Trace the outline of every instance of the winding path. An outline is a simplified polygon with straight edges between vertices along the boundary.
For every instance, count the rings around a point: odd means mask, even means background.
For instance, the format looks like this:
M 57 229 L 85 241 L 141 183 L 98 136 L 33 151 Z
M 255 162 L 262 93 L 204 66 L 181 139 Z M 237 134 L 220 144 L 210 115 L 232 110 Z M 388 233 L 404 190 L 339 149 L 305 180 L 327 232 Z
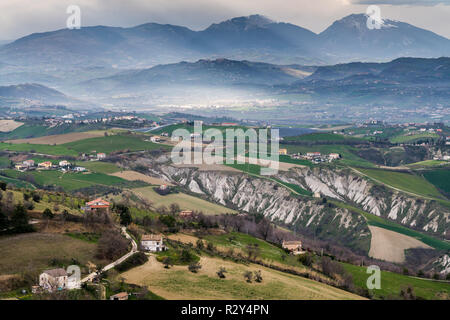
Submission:
M 122 230 L 122 234 L 128 239 L 131 240 L 132 246 L 132 247 L 131 251 L 117 260 L 111 263 L 106 266 L 99 272 L 94 272 L 88 275 L 80 281 L 82 282 L 80 283 L 91 282 L 92 282 L 95 277 L 100 273 L 107 271 L 113 268 L 121 263 L 127 259 L 132 255 L 138 251 L 138 247 L 136 242 L 135 241 L 126 231 L 126 227 L 122 227 L 121 232 Z

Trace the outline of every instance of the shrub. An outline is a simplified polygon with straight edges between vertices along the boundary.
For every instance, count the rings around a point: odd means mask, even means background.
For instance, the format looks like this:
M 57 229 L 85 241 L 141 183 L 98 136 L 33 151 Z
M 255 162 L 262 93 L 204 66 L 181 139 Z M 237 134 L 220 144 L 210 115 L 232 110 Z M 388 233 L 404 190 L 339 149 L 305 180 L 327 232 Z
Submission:
M 43 213 L 43 216 L 47 219 L 53 219 L 54 215 L 52 211 L 48 208 L 46 208 Z
M 227 272 L 225 268 L 224 267 L 220 267 L 218 272 L 217 273 L 218 277 L 222 279 L 226 278 L 225 273 Z
M 197 262 L 196 264 L 195 262 L 190 264 L 189 263 L 188 270 L 193 273 L 197 273 L 201 268 L 202 267 L 200 263 Z
M 312 265 L 313 261 L 312 255 L 310 253 L 307 253 L 299 255 L 298 260 L 302 265 L 309 267 Z
M 137 252 L 121 263 L 114 268 L 119 272 L 123 272 L 146 263 L 148 261 L 148 257 L 142 252 Z
M 199 239 L 196 241 L 196 248 L 200 250 L 203 250 L 204 248 L 204 244 L 203 240 Z
M 163 263 L 165 268 L 168 269 L 173 265 L 172 260 L 170 257 L 167 256 L 163 258 L 162 263 Z
M 261 271 L 259 270 L 257 271 L 255 271 L 254 274 L 254 278 L 256 282 L 261 283 L 263 279 L 262 276 Z
M 247 281 L 245 282 L 251 283 L 253 279 L 253 273 L 251 271 L 247 271 L 243 273 L 245 274 L 243 275 L 245 280 Z

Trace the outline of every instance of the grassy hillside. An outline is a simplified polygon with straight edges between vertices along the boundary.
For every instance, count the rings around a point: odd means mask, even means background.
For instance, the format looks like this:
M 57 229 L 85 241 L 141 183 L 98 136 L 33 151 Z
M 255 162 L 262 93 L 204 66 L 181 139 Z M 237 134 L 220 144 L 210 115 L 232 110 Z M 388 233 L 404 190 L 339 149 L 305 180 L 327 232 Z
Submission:
M 67 236 L 58 234 L 32 233 L 5 237 L 0 237 L 0 252 L 3 252 L 0 256 L 0 274 L 13 274 L 33 270 L 43 270 L 49 268 L 53 268 L 52 263 L 53 259 L 70 263 L 71 259 L 75 259 L 80 265 L 84 265 L 89 261 L 95 262 L 99 261 L 95 257 L 96 245 L 92 243 Z
M 58 171 L 34 171 L 26 173 L 22 173 L 17 171 L 8 169 L 3 171 L 9 177 L 16 179 L 20 177 L 29 177 L 31 176 L 35 184 L 39 186 L 50 185 L 62 187 L 66 191 L 71 191 L 97 185 L 102 185 L 118 187 L 141 187 L 147 184 L 143 182 L 132 182 L 113 176 L 101 173 L 65 173 Z
M 199 272 L 195 274 L 188 271 L 186 266 L 176 266 L 166 269 L 152 257 L 148 263 L 122 274 L 127 282 L 147 286 L 153 292 L 166 299 L 249 299 L 253 300 L 266 299 L 276 300 L 281 299 L 313 299 L 361 299 L 358 296 L 327 285 L 297 276 L 284 273 L 252 264 L 246 265 L 220 259 L 203 256 L 200 261 L 202 267 Z M 244 279 L 243 275 L 245 271 L 256 271 L 261 270 L 263 281 L 259 283 L 247 283 Z M 224 267 L 227 271 L 225 279 L 220 279 L 216 274 L 220 267 Z
M 392 137 L 390 140 L 392 143 L 406 143 L 418 140 L 435 139 L 439 138 L 439 135 L 432 133 L 428 133 L 424 132 L 426 133 L 420 133 L 412 135 L 405 135 L 403 134 Z
M 136 195 L 152 202 L 154 207 L 164 206 L 169 207 L 171 204 L 176 203 L 184 210 L 194 210 L 201 211 L 205 214 L 235 213 L 235 211 L 217 204 L 195 197 L 182 193 L 175 193 L 163 196 L 160 195 L 154 191 L 154 187 L 146 187 L 142 188 L 133 189 L 133 191 Z
M 303 141 L 307 142 L 326 141 L 344 141 L 349 140 L 354 141 L 361 140 L 353 137 L 330 133 L 310 133 L 312 134 L 308 134 L 297 136 L 285 137 L 284 140 L 287 141 Z
M 427 180 L 445 193 L 450 195 L 450 169 L 442 169 L 440 170 L 426 171 L 422 174 Z
M 126 151 L 124 150 L 133 151 L 149 150 L 162 149 L 168 149 L 168 147 L 164 145 L 145 141 L 140 137 L 129 135 L 114 135 L 102 137 L 93 138 L 72 142 L 62 145 L 63 146 L 78 153 L 89 153 L 94 151 L 98 152 L 109 153 L 119 151 Z
M 377 290 L 371 290 L 375 298 L 378 299 L 382 298 L 387 299 L 399 298 L 401 290 L 406 288 L 409 286 L 413 287 L 414 292 L 416 296 L 426 299 L 450 299 L 450 284 L 448 283 L 434 281 L 414 278 L 407 276 L 386 271 L 381 271 L 381 289 Z M 342 263 L 345 269 L 352 274 L 355 285 L 361 288 L 367 288 L 366 283 L 369 276 L 367 273 L 367 267 L 363 267 Z
M 436 187 L 420 176 L 414 174 L 399 172 L 385 170 L 375 169 L 357 169 L 361 172 L 369 177 L 379 181 L 389 186 L 402 190 L 426 197 L 439 198 L 445 198 L 436 188 Z
M 413 237 L 434 248 L 440 250 L 450 250 L 450 243 L 445 241 L 406 227 L 394 222 L 363 211 L 363 210 L 341 202 L 330 200 L 331 202 L 340 207 L 342 207 L 358 213 L 362 215 L 366 218 L 368 224 L 379 227 Z
M 24 143 L 24 144 L 0 143 L 0 150 L 19 151 L 44 154 L 62 156 L 78 156 L 78 152 L 74 150 L 70 150 L 70 149 L 63 145 L 51 146 L 52 145 L 29 144 Z
M 113 173 L 118 172 L 121 170 L 118 166 L 112 163 L 99 161 L 86 161 L 84 162 L 77 162 L 77 165 L 84 167 L 93 172 L 100 173 L 109 174 Z

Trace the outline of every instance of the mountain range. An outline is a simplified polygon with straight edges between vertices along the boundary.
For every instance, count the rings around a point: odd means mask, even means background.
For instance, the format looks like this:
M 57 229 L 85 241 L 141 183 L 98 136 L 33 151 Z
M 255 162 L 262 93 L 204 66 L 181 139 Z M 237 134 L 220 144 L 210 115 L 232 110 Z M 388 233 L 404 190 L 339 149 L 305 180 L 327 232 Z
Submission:
M 450 56 L 450 40 L 434 33 L 403 22 L 384 20 L 380 29 L 369 30 L 366 25 L 367 16 L 363 14 L 353 14 L 335 22 L 322 32 L 317 34 L 305 28 L 288 23 L 276 22 L 259 15 L 235 18 L 212 25 L 202 31 L 196 31 L 180 26 L 151 23 L 129 28 L 101 26 L 85 27 L 78 30 L 63 29 L 51 32 L 37 33 L 21 38 L 0 47 L 0 61 L 10 64 L 25 66 L 49 66 L 63 68 L 92 66 L 134 68 L 150 67 L 159 64 L 175 63 L 183 60 L 194 61 L 204 58 L 212 59 L 221 57 L 231 59 L 286 64 L 320 65 L 354 61 L 387 61 L 405 56 L 418 57 L 431 57 Z

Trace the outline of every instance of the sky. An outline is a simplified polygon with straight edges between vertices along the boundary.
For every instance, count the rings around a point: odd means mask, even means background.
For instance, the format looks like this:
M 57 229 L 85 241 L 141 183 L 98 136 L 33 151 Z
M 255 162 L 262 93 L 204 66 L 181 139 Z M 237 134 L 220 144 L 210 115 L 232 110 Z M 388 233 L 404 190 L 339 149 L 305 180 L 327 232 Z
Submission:
M 68 15 L 66 11 L 69 5 L 78 5 L 81 10 L 81 26 L 103 25 L 129 27 L 149 22 L 165 23 L 185 26 L 195 30 L 200 30 L 212 24 L 235 17 L 253 14 L 262 14 L 275 21 L 292 23 L 309 29 L 314 32 L 319 33 L 329 26 L 333 22 L 351 13 L 365 13 L 368 5 L 379 5 L 381 12 L 381 17 L 406 22 L 435 32 L 450 39 L 450 0 L 0 0 L 0 40 L 12 40 L 32 33 L 50 31 L 65 28 Z

